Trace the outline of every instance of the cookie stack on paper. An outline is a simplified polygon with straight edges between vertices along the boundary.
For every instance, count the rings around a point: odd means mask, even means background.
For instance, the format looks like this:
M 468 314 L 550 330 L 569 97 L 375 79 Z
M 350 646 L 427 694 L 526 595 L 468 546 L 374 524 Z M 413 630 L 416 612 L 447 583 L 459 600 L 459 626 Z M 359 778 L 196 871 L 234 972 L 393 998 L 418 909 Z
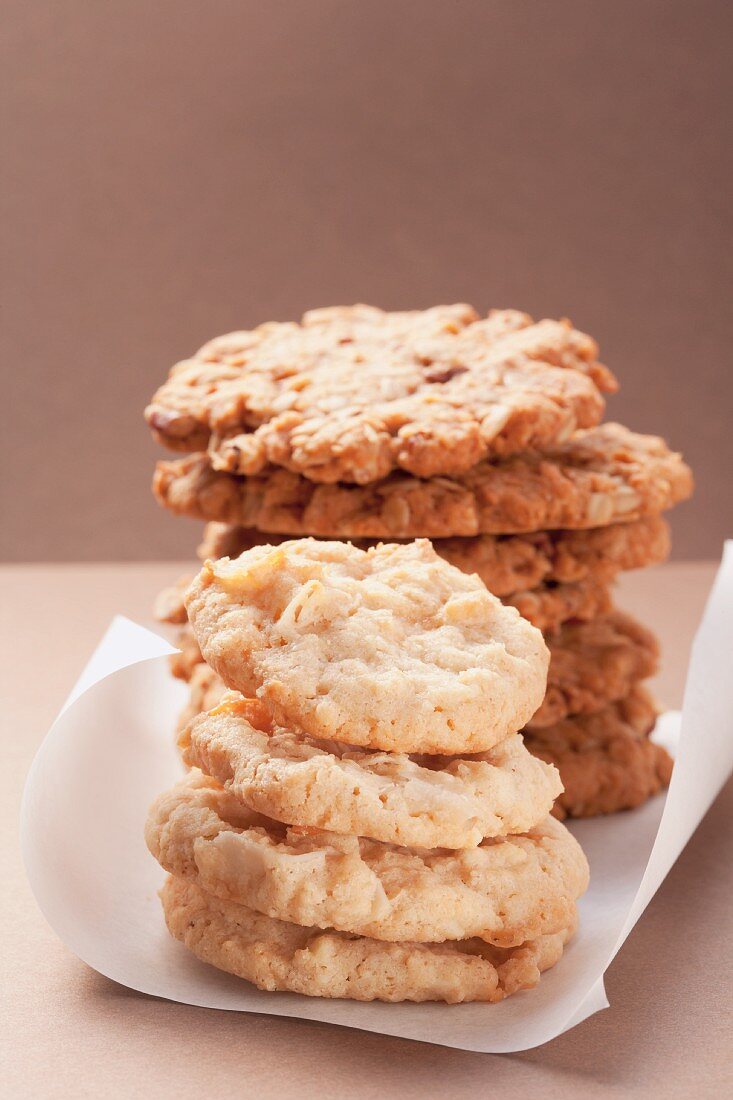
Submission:
M 362 550 L 347 543 L 304 539 L 250 549 L 237 558 L 208 561 L 185 595 L 189 617 L 204 658 L 228 689 L 215 707 L 194 717 L 180 736 L 189 775 L 151 808 L 145 836 L 151 851 L 170 875 L 161 895 L 169 930 L 201 959 L 267 989 L 363 1000 L 497 1001 L 536 984 L 541 972 L 557 962 L 576 925 L 576 900 L 587 887 L 588 867 L 580 847 L 561 823 L 548 816 L 561 785 L 556 769 L 528 753 L 518 733 L 543 700 L 549 655 L 540 632 L 489 593 L 481 581 L 444 561 L 426 540 Z
M 299 324 L 268 324 L 214 340 L 173 370 L 145 413 L 157 439 L 184 456 L 158 464 L 153 491 L 171 512 L 208 521 L 203 555 L 237 554 L 255 543 L 300 535 L 369 543 L 428 537 L 443 558 L 482 579 L 488 588 L 544 632 L 551 654 L 547 695 L 525 731 L 530 750 L 558 765 L 566 787 L 555 813 L 584 816 L 636 806 L 668 782 L 672 761 L 649 737 L 657 711 L 642 682 L 657 670 L 657 642 L 646 628 L 612 607 L 611 584 L 619 571 L 655 564 L 668 555 L 669 532 L 662 514 L 692 491 L 689 468 L 663 441 L 602 420 L 605 392 L 615 389 L 615 378 L 598 362 L 595 342 L 566 322 L 533 320 L 517 311 L 494 311 L 483 319 L 465 305 L 394 314 L 363 306 L 312 311 Z M 213 675 L 201 668 L 197 642 L 184 626 L 176 673 L 192 681 L 191 710 L 221 689 Z M 165 593 L 164 619 L 186 621 L 179 594 Z

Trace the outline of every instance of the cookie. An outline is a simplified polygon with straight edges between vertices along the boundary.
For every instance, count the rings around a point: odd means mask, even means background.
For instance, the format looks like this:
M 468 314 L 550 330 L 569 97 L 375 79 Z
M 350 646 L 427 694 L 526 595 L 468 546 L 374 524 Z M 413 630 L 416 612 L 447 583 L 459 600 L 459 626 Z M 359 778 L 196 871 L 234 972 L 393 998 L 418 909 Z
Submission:
M 549 448 L 542 454 L 528 453 L 500 460 L 481 462 L 459 477 L 436 477 L 424 480 L 397 474 L 363 487 L 344 484 L 318 485 L 290 471 L 280 469 L 263 476 L 242 477 L 212 469 L 207 456 L 198 454 L 157 464 L 152 490 L 160 503 L 174 513 L 282 534 L 358 539 L 440 538 L 486 534 L 517 534 L 565 528 L 574 529 L 597 528 L 658 514 L 691 495 L 692 477 L 688 466 L 657 437 L 640 435 L 609 422 L 591 430 L 578 432 L 566 443 Z
M 252 810 L 289 824 L 363 836 L 396 845 L 429 848 L 471 848 L 485 837 L 527 831 L 546 817 L 561 789 L 557 771 L 530 755 L 516 733 L 485 753 L 463 758 L 363 751 L 340 743 L 315 740 L 300 732 L 276 726 L 263 703 L 231 693 L 222 696 L 211 712 L 199 714 L 183 732 L 179 743 L 185 763 L 212 776 Z
M 559 795 L 553 812 L 559 817 L 589 817 L 635 808 L 667 786 L 671 777 L 673 761 L 664 748 L 648 739 L 656 721 L 657 709 L 650 695 L 640 687 L 634 687 L 628 696 L 611 704 L 594 714 L 577 715 L 545 728 L 525 734 L 525 743 L 530 752 L 559 769 L 565 790 Z
M 607 585 L 591 577 L 574 583 L 562 584 L 545 583 L 534 589 L 525 590 L 503 597 L 502 602 L 516 608 L 523 618 L 542 631 L 554 630 L 569 620 L 591 620 L 610 611 L 612 605 L 610 591 Z
M 523 725 L 540 705 L 544 694 L 549 656 L 541 633 L 488 592 L 478 577 L 466 575 L 440 558 L 426 539 L 405 545 L 381 544 L 364 551 L 348 543 L 307 539 L 254 548 L 233 560 L 207 561 L 185 595 L 188 616 L 205 660 L 229 687 L 264 700 L 278 724 L 313 736 L 386 751 L 441 753 L 484 751 Z
M 566 584 L 541 583 L 537 588 L 518 592 L 502 597 L 503 603 L 516 607 L 522 616 L 534 626 L 543 631 L 553 629 L 570 618 L 586 620 L 591 619 L 610 610 L 611 604 L 610 591 L 606 584 L 590 576 L 580 581 Z M 188 621 L 183 597 L 192 580 L 192 576 L 184 576 L 176 584 L 161 591 L 155 601 L 154 612 L 159 621 L 177 625 Z
M 578 844 L 564 826 L 550 816 L 524 835 L 484 840 L 477 848 L 460 851 L 410 849 L 355 836 L 285 825 L 251 811 L 214 780 L 192 771 L 184 780 L 153 803 L 144 833 L 151 853 L 170 874 L 193 881 L 206 892 L 243 905 L 280 920 L 392 941 L 438 942 L 476 937 L 501 947 L 512 947 L 539 936 L 562 931 L 572 919 L 576 900 L 588 886 L 588 864 Z
M 652 633 L 627 614 L 616 610 L 607 615 L 589 622 L 568 622 L 547 637 L 551 657 L 546 694 L 543 703 L 527 725 L 527 729 L 535 730 L 553 725 L 569 715 L 588 714 L 601 710 L 606 704 L 627 696 L 635 683 L 652 675 L 657 671 L 659 651 L 658 641 Z
M 518 991 L 536 986 L 541 972 L 556 964 L 574 931 L 576 920 L 565 930 L 509 949 L 494 946 L 479 939 L 449 941 L 439 944 L 393 943 L 301 926 L 271 918 L 242 905 L 208 894 L 191 881 L 169 877 L 160 893 L 169 932 L 202 961 L 242 978 L 267 991 L 286 990 L 310 996 L 391 1001 L 497 1002 Z
M 193 359 L 177 364 L 146 410 L 146 418 L 158 440 L 175 449 L 196 450 L 208 446 L 213 468 L 252 476 L 273 465 L 287 468 L 316 482 L 372 482 L 399 468 L 419 477 L 463 473 L 485 457 L 513 453 L 565 439 L 577 427 L 589 427 L 600 421 L 605 406 L 599 388 L 616 389 L 614 376 L 597 362 L 597 346 L 565 321 L 532 322 L 528 315 L 502 310 L 483 319 L 469 306 L 457 305 L 409 313 L 388 313 L 366 306 L 311 311 L 300 324 L 265 324 L 251 332 L 234 332 L 206 344 Z
M 619 572 L 654 565 L 666 560 L 670 550 L 669 526 L 659 514 L 635 521 L 584 530 L 563 529 L 514 535 L 484 535 L 433 540 L 434 549 L 444 558 L 465 572 L 478 574 L 491 592 L 500 597 L 535 588 L 544 583 L 575 583 L 589 579 L 609 583 Z M 202 562 L 208 558 L 233 557 L 265 541 L 276 544 L 288 536 L 266 536 L 254 529 L 213 522 L 206 525 L 197 553 Z M 358 542 L 366 549 L 368 539 Z

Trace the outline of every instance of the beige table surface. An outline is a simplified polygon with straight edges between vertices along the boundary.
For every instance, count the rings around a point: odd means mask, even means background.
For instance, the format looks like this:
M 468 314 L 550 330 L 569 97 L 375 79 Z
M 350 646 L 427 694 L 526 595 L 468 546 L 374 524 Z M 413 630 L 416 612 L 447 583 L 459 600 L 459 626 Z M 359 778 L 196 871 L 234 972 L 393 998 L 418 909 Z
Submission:
M 2 588 L 3 765 L 0 774 L 2 845 L 2 999 L 0 1091 L 10 1097 L 120 1097 L 133 1094 L 155 1097 L 412 1097 L 587 1098 L 609 1096 L 709 1097 L 733 1094 L 733 947 L 733 784 L 729 782 L 607 973 L 607 990 L 612 1007 L 542 1048 L 511 1057 L 474 1054 L 311 1022 L 199 1009 L 136 994 L 94 973 L 67 951 L 39 914 L 24 877 L 18 851 L 17 826 L 21 788 L 33 755 L 71 685 L 115 611 L 145 622 L 156 590 L 184 570 L 184 564 L 19 567 L 0 569 Z M 668 565 L 624 578 L 618 600 L 661 634 L 665 666 L 656 686 L 671 706 L 680 703 L 689 646 L 713 576 L 712 564 Z

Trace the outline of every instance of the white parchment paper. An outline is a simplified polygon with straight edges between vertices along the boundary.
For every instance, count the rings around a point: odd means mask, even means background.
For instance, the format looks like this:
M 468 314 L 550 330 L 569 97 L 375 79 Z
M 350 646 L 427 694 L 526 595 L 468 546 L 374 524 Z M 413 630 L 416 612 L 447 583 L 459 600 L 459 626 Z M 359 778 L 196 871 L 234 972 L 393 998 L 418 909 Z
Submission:
M 249 984 L 204 965 L 167 934 L 157 893 L 164 874 L 144 847 L 143 827 L 149 803 L 182 774 L 172 735 L 176 714 L 185 701 L 186 690 L 169 676 L 165 656 L 174 651 L 167 641 L 123 618 L 114 620 L 39 750 L 27 780 L 22 811 L 22 846 L 28 878 L 46 919 L 69 948 L 104 976 L 144 993 L 205 1007 L 302 1017 L 476 1051 L 511 1052 L 541 1045 L 607 1005 L 602 975 L 697 826 L 733 766 L 733 543 L 729 543 L 693 647 L 682 712 L 663 715 L 654 734 L 676 754 L 676 764 L 669 792 L 636 811 L 573 824 L 572 828 L 589 857 L 592 884 L 580 904 L 580 930 L 558 966 L 544 975 L 539 987 L 496 1005 L 386 1004 L 323 1000 L 257 990 Z

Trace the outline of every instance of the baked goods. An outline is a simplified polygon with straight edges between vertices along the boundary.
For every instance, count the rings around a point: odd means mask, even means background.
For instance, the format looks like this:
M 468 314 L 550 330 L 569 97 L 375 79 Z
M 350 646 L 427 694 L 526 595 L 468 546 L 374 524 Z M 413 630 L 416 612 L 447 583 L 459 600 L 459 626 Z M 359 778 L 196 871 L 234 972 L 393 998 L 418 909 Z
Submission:
M 153 806 L 146 831 L 149 848 L 170 875 L 161 895 L 168 928 L 199 958 L 267 989 L 370 1000 L 494 1001 L 538 983 L 541 971 L 557 962 L 576 924 L 576 902 L 587 882 L 586 859 L 557 819 L 609 813 L 636 807 L 668 784 L 673 762 L 650 738 L 657 710 L 643 683 L 657 670 L 658 645 L 649 630 L 612 606 L 611 587 L 618 572 L 663 562 L 669 552 L 669 529 L 661 514 L 691 494 L 692 473 L 663 440 L 601 421 L 603 396 L 616 386 L 593 341 L 566 322 L 540 321 L 506 309 L 481 318 L 468 305 L 392 314 L 364 306 L 311 311 L 300 324 L 269 324 L 216 339 L 173 370 L 145 413 L 156 438 L 182 455 L 157 464 L 153 493 L 170 512 L 208 521 L 199 553 L 204 569 L 160 593 L 155 614 L 178 628 L 181 649 L 171 662 L 173 673 L 190 683 L 190 699 L 179 721 L 179 747 L 189 775 Z
M 555 818 L 547 818 L 524 833 L 485 839 L 478 846 L 458 852 L 398 846 L 353 835 L 285 825 L 250 810 L 214 780 L 194 771 L 154 803 L 148 820 L 145 837 L 152 854 L 171 874 L 194 882 L 207 892 L 293 924 L 345 931 L 379 940 L 429 942 L 477 937 L 498 946 L 513 947 L 533 938 L 562 931 L 572 920 L 577 896 L 587 887 L 587 863 L 577 842 Z
M 257 699 L 230 691 L 186 726 L 179 737 L 184 760 L 194 770 L 151 807 L 145 834 L 151 853 L 172 876 L 161 893 L 168 926 L 198 957 L 266 988 L 363 999 L 495 1000 L 536 983 L 543 968 L 556 962 L 577 920 L 576 903 L 588 884 L 588 863 L 574 838 L 548 813 L 560 789 L 556 769 L 529 754 L 515 728 L 543 696 L 547 653 L 541 634 L 487 592 L 481 581 L 447 564 L 427 542 L 360 549 L 348 544 L 304 540 L 251 549 L 234 560 L 208 561 L 185 595 L 186 607 L 205 656 L 218 674 L 259 695 Z M 501 676 L 502 726 L 493 725 L 482 755 L 437 756 L 438 749 L 472 748 L 481 714 L 452 683 L 464 670 Z M 312 737 L 312 698 L 341 716 L 336 728 L 357 746 Z M 480 677 L 464 681 L 484 708 L 488 703 Z M 380 693 L 400 700 L 402 712 L 379 710 Z M 217 691 L 216 681 L 201 679 L 197 667 L 198 692 Z M 311 693 L 309 661 L 324 675 Z M 446 724 L 430 725 L 429 711 L 447 718 Z M 317 648 L 301 651 L 300 638 L 315 640 Z M 380 721 L 391 743 L 380 745 Z M 526 676 L 528 659 L 540 686 Z M 420 691 L 428 707 L 414 705 Z
M 185 595 L 188 616 L 206 661 L 229 687 L 262 699 L 280 726 L 295 726 L 314 737 L 395 752 L 468 753 L 486 750 L 526 723 L 543 700 L 549 656 L 540 633 L 489 593 L 477 577 L 466 575 L 440 558 L 426 539 L 405 545 L 382 544 L 364 551 L 347 543 L 306 539 L 250 549 L 235 560 L 207 561 Z
M 569 715 L 593 713 L 611 702 L 626 696 L 634 684 L 651 676 L 657 671 L 659 651 L 658 643 L 653 633 L 628 615 L 617 610 L 601 618 L 589 622 L 567 623 L 547 637 L 551 657 L 546 694 L 541 706 L 527 724 L 527 729 L 534 730 L 554 724 Z
M 649 693 L 637 685 L 623 698 L 592 714 L 577 714 L 544 728 L 525 731 L 525 743 L 530 752 L 559 769 L 564 789 L 556 801 L 554 812 L 557 817 L 590 817 L 637 807 L 667 786 L 671 777 L 673 762 L 666 750 L 649 739 L 657 718 L 657 708 Z
M 636 434 L 618 424 L 608 423 L 574 434 L 568 442 L 554 446 L 541 453 L 530 452 L 495 461 L 483 461 L 460 476 L 422 479 L 396 474 L 368 485 L 318 484 L 283 468 L 249 478 L 214 470 L 206 455 L 196 454 L 158 464 L 152 488 L 159 502 L 175 514 L 255 528 L 267 532 L 349 539 L 441 538 L 484 534 L 513 534 L 560 528 L 585 529 L 629 522 L 664 511 L 691 495 L 692 483 L 689 467 L 660 438 Z
M 538 983 L 541 973 L 556 964 L 575 929 L 576 917 L 569 928 L 513 948 L 499 948 L 478 939 L 445 941 L 439 944 L 388 942 L 306 927 L 269 918 L 247 907 L 209 895 L 192 882 L 170 877 L 160 893 L 168 930 L 202 961 L 245 979 L 264 991 L 288 990 L 302 995 L 370 1001 L 444 1001 L 449 1004 L 473 1001 L 496 1002 Z
M 177 364 L 146 410 L 146 417 L 158 440 L 175 449 L 196 450 L 208 444 L 214 468 L 255 475 L 269 465 L 283 466 L 320 482 L 351 481 L 364 484 L 384 477 L 395 467 L 420 477 L 465 472 L 488 454 L 506 454 L 564 439 L 576 428 L 598 423 L 604 408 L 599 387 L 615 389 L 615 379 L 597 361 L 597 345 L 566 322 L 543 321 L 537 324 L 516 311 L 495 311 L 482 320 L 470 306 L 457 305 L 417 312 L 389 313 L 365 305 L 312 311 L 298 324 L 267 324 L 248 332 L 235 332 L 207 343 L 193 359 Z
M 605 527 L 578 530 L 560 529 L 512 535 L 483 535 L 432 540 L 434 548 L 441 556 L 467 573 L 477 573 L 491 592 L 502 597 L 547 584 L 575 583 L 592 579 L 598 583 L 613 581 L 619 571 L 640 568 L 660 563 L 668 557 L 670 546 L 669 526 L 661 515 L 654 514 L 639 520 Z M 202 562 L 208 558 L 237 557 L 243 552 L 263 542 L 277 544 L 288 537 L 269 534 L 265 537 L 255 529 L 213 522 L 207 524 L 196 554 Z M 372 544 L 368 540 L 356 540 L 364 548 Z M 185 577 L 182 581 L 184 589 L 191 580 Z
M 545 818 L 562 788 L 556 771 L 530 756 L 516 733 L 485 753 L 466 757 L 381 752 L 312 739 L 299 730 L 279 728 L 262 702 L 224 692 L 209 712 L 198 714 L 183 732 L 179 742 L 184 762 L 216 778 L 248 808 L 289 824 L 368 837 L 388 843 L 421 848 L 472 848 L 485 837 L 524 832 Z

